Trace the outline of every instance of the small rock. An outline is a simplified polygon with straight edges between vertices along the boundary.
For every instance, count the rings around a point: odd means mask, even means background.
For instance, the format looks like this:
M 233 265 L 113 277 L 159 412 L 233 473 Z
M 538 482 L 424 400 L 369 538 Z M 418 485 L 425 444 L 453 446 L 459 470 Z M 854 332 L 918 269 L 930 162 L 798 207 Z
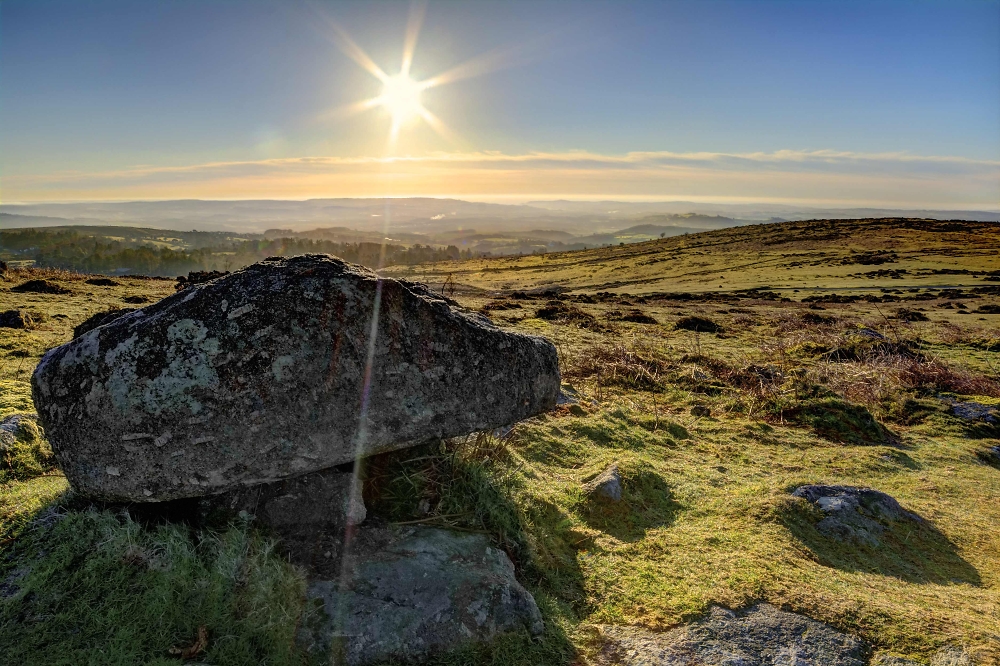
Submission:
M 851 334 L 870 339 L 883 341 L 888 339 L 884 335 L 870 328 L 865 327 L 848 332 Z
M 613 464 L 598 476 L 584 485 L 584 491 L 587 495 L 594 496 L 614 502 L 620 501 L 622 496 L 622 489 L 621 478 L 617 464 Z
M 880 545 L 879 537 L 890 524 L 902 520 L 919 521 L 920 517 L 904 510 L 894 498 L 874 489 L 843 486 L 808 485 L 797 488 L 791 495 L 803 498 L 817 506 L 826 515 L 816 526 L 819 531 L 839 540 L 865 544 L 872 547 Z
M 1000 410 L 997 405 L 986 404 L 974 401 L 954 401 L 952 404 L 952 413 L 962 419 L 972 421 L 981 421 L 992 424 L 1000 424 Z
M 34 439 L 37 435 L 37 428 L 34 424 L 37 418 L 35 414 L 16 414 L 7 417 L 0 421 L 0 453 L 7 451 L 14 445 L 19 435 L 23 438 Z
M 988 447 L 985 451 L 982 451 L 977 454 L 980 459 L 990 464 L 996 465 L 1000 465 L 1000 445 Z
M 860 640 L 840 632 L 825 624 L 799 614 L 782 611 L 768 604 L 758 604 L 746 610 L 735 612 L 714 606 L 701 621 L 662 633 L 632 627 L 606 626 L 599 628 L 606 642 L 598 658 L 599 664 L 620 664 L 624 666 L 694 666 L 864 666 L 866 647 Z
M 561 388 L 557 397 L 556 406 L 579 404 L 579 395 L 575 390 L 568 388 Z
M 31 316 L 18 310 L 8 310 L 0 313 L 0 328 L 22 329 L 30 327 L 33 322 Z
M 329 580 L 315 580 L 308 585 L 307 597 L 319 605 L 317 614 L 307 618 L 299 632 L 299 643 L 326 662 L 334 655 L 338 664 L 355 666 L 392 661 L 412 661 L 469 643 L 489 641 L 503 633 L 524 629 L 538 636 L 544 629 L 542 618 L 531 594 L 517 582 L 513 564 L 502 550 L 491 547 L 486 536 L 424 527 L 401 528 L 363 528 L 358 531 L 344 560 L 343 574 Z
M 711 411 L 709 407 L 704 405 L 696 405 L 691 408 L 690 412 L 692 416 L 699 417 L 711 417 Z

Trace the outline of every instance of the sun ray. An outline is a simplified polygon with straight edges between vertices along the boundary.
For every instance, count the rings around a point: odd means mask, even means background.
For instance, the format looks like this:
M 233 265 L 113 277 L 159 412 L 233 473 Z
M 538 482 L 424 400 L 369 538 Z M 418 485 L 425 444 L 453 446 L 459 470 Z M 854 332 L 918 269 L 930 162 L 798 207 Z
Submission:
M 427 5 L 425 1 L 416 1 L 411 4 L 404 43 L 402 62 L 400 76 L 408 77 L 411 68 L 413 56 L 421 27 L 426 13 Z
M 379 106 L 384 102 L 383 98 L 379 96 L 353 103 L 339 106 L 328 110 L 320 114 L 316 117 L 316 121 L 327 121 L 341 119 L 350 117 Z
M 458 137 L 434 114 L 425 108 L 421 106 L 419 112 L 423 120 L 441 137 L 453 144 L 459 144 Z
M 334 34 L 333 41 L 336 46 L 346 55 L 364 69 L 384 83 L 389 77 L 364 51 L 350 36 L 346 31 L 337 24 L 328 18 L 325 19 Z

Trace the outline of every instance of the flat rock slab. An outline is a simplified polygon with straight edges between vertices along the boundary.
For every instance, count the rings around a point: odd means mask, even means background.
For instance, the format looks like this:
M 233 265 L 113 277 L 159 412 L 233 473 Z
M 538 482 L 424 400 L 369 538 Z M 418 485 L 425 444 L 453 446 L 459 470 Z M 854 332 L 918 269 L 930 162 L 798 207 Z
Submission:
M 345 557 L 342 577 L 309 583 L 307 595 L 317 607 L 301 628 L 298 641 L 310 652 L 322 656 L 323 662 L 357 666 L 393 660 L 409 661 L 460 647 L 471 642 L 488 641 L 505 632 L 524 630 L 539 635 L 545 627 L 532 595 L 517 582 L 513 565 L 505 553 L 490 546 L 485 536 L 423 527 L 401 528 L 363 528 L 358 531 Z
M 884 493 L 873 489 L 844 486 L 808 485 L 797 488 L 791 495 L 803 498 L 817 506 L 825 516 L 816 526 L 820 532 L 839 540 L 866 544 L 873 547 L 880 545 L 879 537 L 892 523 L 904 520 L 921 521 L 918 516 L 903 509 L 895 499 Z
M 556 349 L 545 339 L 500 330 L 481 317 L 462 313 L 415 283 L 381 278 L 369 270 L 323 254 L 269 259 L 222 278 L 190 287 L 153 305 L 120 316 L 45 354 L 32 377 L 34 402 L 60 464 L 73 487 L 84 494 L 111 501 L 157 501 L 219 493 L 245 485 L 265 483 L 338 465 L 365 455 L 402 448 L 433 439 L 498 428 L 555 406 L 560 384 Z
M 782 611 L 768 604 L 759 604 L 739 613 L 714 606 L 705 618 L 692 624 L 662 633 L 655 633 L 641 628 L 614 626 L 603 626 L 601 631 L 606 641 L 600 656 L 601 663 L 628 666 L 864 666 L 866 662 L 866 648 L 862 642 L 823 623 L 798 614 Z

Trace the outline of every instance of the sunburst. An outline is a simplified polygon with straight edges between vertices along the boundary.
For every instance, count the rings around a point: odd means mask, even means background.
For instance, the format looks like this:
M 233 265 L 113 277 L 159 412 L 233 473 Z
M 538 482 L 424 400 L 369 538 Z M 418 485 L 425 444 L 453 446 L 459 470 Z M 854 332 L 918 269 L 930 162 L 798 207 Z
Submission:
M 345 54 L 382 83 L 382 90 L 378 96 L 352 104 L 339 110 L 348 114 L 376 108 L 383 108 L 391 118 L 389 134 L 390 146 L 394 143 L 402 127 L 422 120 L 446 140 L 453 142 L 457 139 L 441 120 L 424 106 L 421 99 L 422 93 L 428 89 L 481 74 L 501 67 L 511 54 L 507 51 L 492 52 L 466 62 L 443 73 L 420 81 L 413 79 L 410 74 L 416 44 L 426 11 L 426 2 L 416 2 L 411 5 L 404 42 L 402 61 L 399 72 L 392 76 L 377 65 L 343 28 L 333 22 L 329 23 L 336 44 Z

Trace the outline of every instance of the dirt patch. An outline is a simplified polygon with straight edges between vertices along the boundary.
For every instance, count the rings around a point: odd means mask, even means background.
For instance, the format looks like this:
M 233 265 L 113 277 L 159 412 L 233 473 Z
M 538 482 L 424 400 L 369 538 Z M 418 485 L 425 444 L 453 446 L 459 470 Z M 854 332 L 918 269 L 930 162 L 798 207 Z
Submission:
M 11 288 L 11 292 L 24 293 L 33 293 L 54 294 L 59 295 L 71 293 L 71 290 L 52 282 L 40 278 L 35 280 L 30 280 L 21 284 Z
M 8 310 L 0 313 L 0 328 L 22 329 L 29 328 L 34 324 L 33 319 L 30 315 L 19 310 Z
M 895 312 L 895 318 L 901 321 L 908 322 L 923 322 L 930 321 L 926 314 L 917 310 L 901 308 Z
M 555 300 L 551 300 L 543 307 L 537 310 L 535 318 L 566 324 L 573 324 L 582 328 L 598 331 L 604 330 L 595 317 L 575 305 Z
M 612 310 L 607 313 L 608 320 L 654 325 L 659 323 L 657 320 L 640 309 L 634 308 L 627 311 Z
M 675 329 L 682 330 L 687 330 L 699 332 L 718 333 L 724 331 L 723 327 L 710 319 L 697 316 L 689 316 L 678 320 L 675 324 Z

